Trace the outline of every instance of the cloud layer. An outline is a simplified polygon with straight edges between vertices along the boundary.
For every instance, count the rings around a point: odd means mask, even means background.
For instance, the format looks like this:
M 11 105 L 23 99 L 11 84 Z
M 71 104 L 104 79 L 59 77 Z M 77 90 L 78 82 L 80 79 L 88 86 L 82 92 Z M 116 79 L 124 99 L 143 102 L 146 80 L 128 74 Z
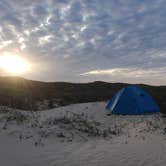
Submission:
M 33 71 L 25 76 L 29 78 L 50 81 L 92 81 L 97 79 L 107 81 L 115 81 L 138 82 L 156 84 L 166 84 L 166 72 L 165 68 L 166 60 L 166 0 L 149 0 L 145 1 L 135 0 L 76 0 L 21 0 L 0 0 L 0 50 L 2 53 L 6 51 L 20 54 L 27 57 L 31 60 L 35 67 Z M 103 71 L 98 73 L 92 74 L 96 71 Z M 125 74 L 123 73 L 129 73 L 129 75 Z

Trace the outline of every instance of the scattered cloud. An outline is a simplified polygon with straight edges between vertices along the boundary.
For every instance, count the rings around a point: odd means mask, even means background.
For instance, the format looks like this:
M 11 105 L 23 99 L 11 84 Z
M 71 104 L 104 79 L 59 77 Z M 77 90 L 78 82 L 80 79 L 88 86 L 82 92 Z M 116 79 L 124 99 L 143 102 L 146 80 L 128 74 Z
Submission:
M 51 35 L 45 35 L 47 36 L 40 37 L 39 40 L 39 44 L 42 45 L 46 44 L 50 42 L 51 38 L 53 38 L 53 36 Z
M 80 75 L 84 76 L 93 75 L 104 75 L 115 76 L 119 75 L 121 77 L 126 77 L 130 78 L 139 77 L 145 77 L 155 75 L 156 76 L 163 76 L 161 75 L 166 74 L 166 67 L 162 67 L 164 68 L 158 68 L 157 70 L 155 69 L 150 69 L 146 70 L 148 69 L 132 68 L 116 68 L 112 69 L 98 70 L 94 70 L 80 74 Z
M 36 73 L 34 79 L 51 80 L 60 81 L 58 80 L 73 81 L 81 81 L 88 78 L 88 81 L 94 81 L 94 76 L 98 75 L 96 79 L 112 81 L 108 74 L 114 75 L 114 80 L 120 81 L 121 77 L 125 75 L 125 73 L 129 73 L 131 78 L 135 79 L 136 75 L 138 81 L 145 82 L 146 78 L 151 79 L 149 76 L 153 77 L 153 84 L 166 84 L 166 78 L 163 70 L 165 66 L 166 58 L 166 16 L 166 0 L 153 1 L 149 0 L 146 1 L 134 0 L 95 0 L 97 1 L 81 0 L 21 0 L 0 0 L 0 50 L 3 54 L 4 51 L 17 52 L 23 55 L 28 55 L 42 64 L 44 57 L 47 68 L 46 76 Z M 132 82 L 132 79 L 126 81 Z M 80 76 L 80 73 L 85 73 Z M 36 69 L 34 72 L 38 72 Z
M 14 42 L 11 40 L 7 40 L 9 41 L 2 41 L 0 47 L 0 49 L 4 48 L 11 44 L 12 43 Z

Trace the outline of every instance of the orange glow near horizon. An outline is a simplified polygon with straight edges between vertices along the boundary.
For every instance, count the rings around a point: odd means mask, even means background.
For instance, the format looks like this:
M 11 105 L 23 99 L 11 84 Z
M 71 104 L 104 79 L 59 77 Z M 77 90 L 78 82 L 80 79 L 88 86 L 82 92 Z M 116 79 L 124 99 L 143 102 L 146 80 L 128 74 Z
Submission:
M 0 56 L 0 69 L 6 73 L 10 75 L 14 75 L 18 76 L 23 74 L 27 72 L 30 68 L 30 64 L 27 60 L 20 56 L 12 54 L 7 54 Z

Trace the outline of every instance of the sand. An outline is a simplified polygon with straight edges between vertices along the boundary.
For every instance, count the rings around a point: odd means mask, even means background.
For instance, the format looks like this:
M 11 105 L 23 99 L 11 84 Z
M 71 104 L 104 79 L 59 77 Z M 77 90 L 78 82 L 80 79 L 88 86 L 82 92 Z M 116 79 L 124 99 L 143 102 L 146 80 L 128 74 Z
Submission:
M 116 116 L 118 115 L 107 116 L 105 109 L 105 102 L 97 102 L 91 103 L 76 104 L 45 111 L 41 111 L 36 113 L 32 113 L 19 110 L 13 110 L 7 113 L 0 113 L 0 165 L 5 166 L 34 166 L 38 165 L 43 166 L 124 166 L 133 166 L 150 165 L 148 166 L 159 165 L 164 166 L 166 162 L 166 150 L 165 119 L 160 114 L 135 116 Z

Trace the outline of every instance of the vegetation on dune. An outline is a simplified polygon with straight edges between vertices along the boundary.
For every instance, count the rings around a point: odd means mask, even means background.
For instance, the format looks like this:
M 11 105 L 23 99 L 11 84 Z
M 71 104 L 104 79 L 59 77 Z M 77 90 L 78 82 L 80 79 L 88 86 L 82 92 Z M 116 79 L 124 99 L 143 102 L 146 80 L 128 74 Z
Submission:
M 8 106 L 14 108 L 18 108 L 26 110 L 39 110 L 41 105 L 43 105 L 42 109 L 53 108 L 59 106 L 71 104 L 76 103 L 90 102 L 101 101 L 106 101 L 115 94 L 118 90 L 129 84 L 121 83 L 109 83 L 98 81 L 90 83 L 71 83 L 61 82 L 49 83 L 36 81 L 28 80 L 18 77 L 0 77 L 0 105 Z M 166 104 L 165 100 L 166 96 L 166 86 L 159 86 L 139 85 L 144 89 L 150 93 L 160 106 L 162 113 L 166 112 Z

